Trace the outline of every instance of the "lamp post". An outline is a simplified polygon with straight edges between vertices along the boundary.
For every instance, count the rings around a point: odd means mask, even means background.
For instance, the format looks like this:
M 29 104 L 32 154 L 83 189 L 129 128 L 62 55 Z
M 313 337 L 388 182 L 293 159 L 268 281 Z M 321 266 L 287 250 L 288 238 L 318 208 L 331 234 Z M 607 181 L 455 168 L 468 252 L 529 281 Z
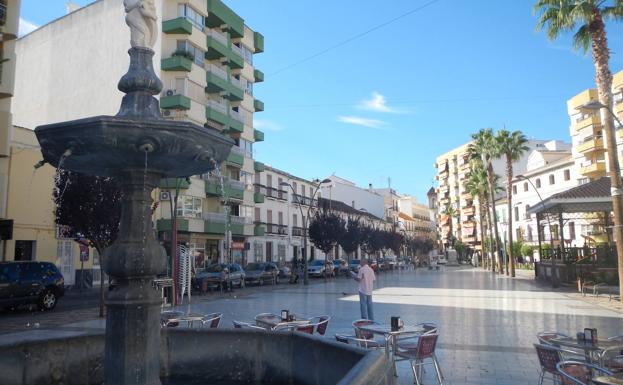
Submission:
M 304 213 L 302 208 L 303 204 L 296 196 L 296 192 L 291 184 L 287 182 L 281 182 L 280 186 L 287 186 L 291 189 L 293 194 L 293 198 L 296 198 L 296 203 L 298 203 L 301 215 L 303 227 L 303 248 L 302 252 L 303 260 L 303 267 L 304 271 L 303 274 L 304 280 L 303 278 L 304 285 L 308 285 L 309 281 L 308 279 L 307 262 L 307 241 L 308 223 L 310 211 L 313 206 L 315 196 L 319 190 L 321 185 L 332 181 L 328 179 L 323 179 L 325 180 L 320 181 L 312 192 L 306 214 Z
M 551 223 L 549 213 L 545 213 L 548 224 L 550 235 L 551 260 L 551 269 L 552 287 L 558 287 L 555 280 L 554 269 L 555 264 L 554 259 L 554 252 L 553 235 Z M 515 177 L 519 180 L 524 180 L 528 182 L 533 188 L 537 194 L 541 204 L 542 208 L 545 209 L 544 201 L 541 196 L 536 187 L 530 179 L 522 175 L 518 175 Z M 537 231 L 540 232 L 540 227 L 538 221 L 538 216 L 537 218 Z M 539 250 L 539 258 L 541 255 L 541 250 Z
M 615 242 L 618 262 L 619 284 L 623 284 L 623 192 L 620 165 L 618 161 L 617 146 L 615 136 L 615 130 L 608 129 L 604 134 L 606 142 L 607 155 L 609 164 L 609 172 L 614 219 L 613 228 L 613 237 Z M 580 111 L 600 111 L 605 110 L 609 116 L 613 118 L 618 123 L 619 127 L 623 127 L 623 125 L 609 105 L 605 105 L 598 101 L 589 101 L 577 109 Z M 601 114 L 602 121 L 606 120 L 605 114 Z

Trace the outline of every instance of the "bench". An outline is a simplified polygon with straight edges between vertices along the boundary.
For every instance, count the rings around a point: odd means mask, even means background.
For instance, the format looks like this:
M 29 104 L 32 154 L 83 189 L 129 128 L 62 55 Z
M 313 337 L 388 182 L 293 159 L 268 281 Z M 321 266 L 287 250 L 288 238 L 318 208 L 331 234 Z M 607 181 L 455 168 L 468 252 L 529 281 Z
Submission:
M 608 285 L 605 283 L 601 283 L 587 282 L 582 285 L 582 293 L 585 297 L 587 293 L 590 290 L 594 296 L 597 297 L 601 294 L 606 294 L 609 296 L 609 300 L 612 300 L 613 297 L 620 297 L 620 290 L 619 286 L 614 286 Z

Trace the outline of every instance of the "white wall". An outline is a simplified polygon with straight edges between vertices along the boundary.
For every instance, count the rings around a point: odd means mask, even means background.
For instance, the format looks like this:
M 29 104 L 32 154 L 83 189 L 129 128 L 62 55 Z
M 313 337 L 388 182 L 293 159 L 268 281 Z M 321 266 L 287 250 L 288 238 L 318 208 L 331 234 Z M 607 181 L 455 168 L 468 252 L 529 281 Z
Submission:
M 342 202 L 358 210 L 363 208 L 369 213 L 383 219 L 385 215 L 384 198 L 380 195 L 374 192 L 356 186 L 351 182 L 335 176 L 331 176 L 326 178 L 332 181 L 321 186 L 322 197 Z M 353 207 L 353 200 L 355 204 Z
M 13 101 L 14 124 L 33 129 L 39 125 L 99 115 L 115 115 L 118 111 L 123 93 L 117 90 L 117 82 L 127 71 L 129 63 L 130 31 L 125 22 L 125 14 L 122 0 L 101 0 L 52 22 L 18 40 L 16 46 L 17 63 L 15 81 L 15 94 Z M 160 36 L 155 44 L 154 68 L 157 75 L 160 71 Z M 161 10 L 162 0 L 156 0 L 157 9 Z M 160 18 L 157 25 L 161 26 Z

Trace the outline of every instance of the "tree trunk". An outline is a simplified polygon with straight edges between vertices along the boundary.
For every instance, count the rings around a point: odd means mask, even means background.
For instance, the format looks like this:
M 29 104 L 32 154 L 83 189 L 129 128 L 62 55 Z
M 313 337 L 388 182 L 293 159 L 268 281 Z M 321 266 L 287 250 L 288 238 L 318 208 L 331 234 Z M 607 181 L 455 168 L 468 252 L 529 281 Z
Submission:
M 616 246 L 618 265 L 619 287 L 623 287 L 623 222 L 622 218 L 623 212 L 623 194 L 620 168 L 618 157 L 612 108 L 612 76 L 609 66 L 609 53 L 605 27 L 599 10 L 595 8 L 593 21 L 590 25 L 592 36 L 592 54 L 596 72 L 596 82 L 600 103 L 607 107 L 601 109 L 601 119 L 604 124 L 604 130 L 609 168 L 614 217 L 613 236 Z
M 105 292 L 104 288 L 105 286 L 104 277 L 104 252 L 103 254 L 104 249 L 99 244 L 95 244 L 95 247 L 99 255 L 100 263 L 100 281 L 99 304 L 99 318 L 104 318 L 104 313 Z
M 497 218 L 497 214 L 495 208 L 495 202 L 494 179 L 494 171 L 491 162 L 488 162 L 487 169 L 487 181 L 488 181 L 491 204 L 492 219 L 491 224 L 493 228 L 494 232 L 495 238 L 494 242 L 495 244 L 493 249 L 496 251 L 498 259 L 499 273 L 503 275 L 503 267 L 502 256 L 499 249 L 499 234 L 497 226 L 498 221 Z
M 479 221 L 481 237 L 481 242 L 482 256 L 484 268 L 486 269 L 486 262 L 485 256 L 484 249 L 485 231 L 484 216 L 481 215 L 480 221 Z M 483 205 L 484 200 L 482 196 L 482 195 L 478 197 L 479 203 L 480 213 L 483 213 L 483 209 L 482 211 Z
M 509 153 L 506 155 L 507 179 L 507 203 L 509 219 L 508 224 L 508 230 L 509 248 L 508 259 L 506 269 L 506 273 L 508 277 L 509 273 L 509 263 L 510 265 L 510 273 L 511 277 L 515 277 L 514 251 L 513 250 L 513 231 L 512 194 L 512 182 L 513 174 L 512 159 Z
M 489 228 L 489 243 L 490 241 L 489 250 L 489 264 L 488 268 L 495 273 L 495 256 L 493 252 L 494 248 L 493 233 L 493 225 L 491 219 L 491 215 L 489 207 L 489 198 L 485 198 L 485 208 L 486 218 Z

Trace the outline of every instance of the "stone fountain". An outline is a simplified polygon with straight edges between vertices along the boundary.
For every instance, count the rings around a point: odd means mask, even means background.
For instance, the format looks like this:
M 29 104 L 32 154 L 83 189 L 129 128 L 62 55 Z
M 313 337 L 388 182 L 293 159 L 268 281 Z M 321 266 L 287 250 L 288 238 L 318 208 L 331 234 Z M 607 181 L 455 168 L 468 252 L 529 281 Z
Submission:
M 163 120 L 158 101 L 154 96 L 160 93 L 163 85 L 152 69 L 153 47 L 158 32 L 153 1 L 125 0 L 126 21 L 131 31 L 130 67 L 117 86 L 125 94 L 117 116 L 100 116 L 37 127 L 35 131 L 41 146 L 44 160 L 54 166 L 89 175 L 116 177 L 123 189 L 122 214 L 118 239 L 107 249 L 104 269 L 116 283 L 106 297 L 107 315 L 105 332 L 88 332 L 61 337 L 42 334 L 16 342 L 0 342 L 0 371 L 3 384 L 57 384 L 156 385 L 166 382 L 192 384 L 222 383 L 321 384 L 390 384 L 393 378 L 385 355 L 293 333 L 264 333 L 230 330 L 174 330 L 161 332 L 160 321 L 161 298 L 151 285 L 153 279 L 166 268 L 165 251 L 155 238 L 151 215 L 152 191 L 162 178 L 175 178 L 206 173 L 226 158 L 234 141 L 217 130 L 185 122 Z

